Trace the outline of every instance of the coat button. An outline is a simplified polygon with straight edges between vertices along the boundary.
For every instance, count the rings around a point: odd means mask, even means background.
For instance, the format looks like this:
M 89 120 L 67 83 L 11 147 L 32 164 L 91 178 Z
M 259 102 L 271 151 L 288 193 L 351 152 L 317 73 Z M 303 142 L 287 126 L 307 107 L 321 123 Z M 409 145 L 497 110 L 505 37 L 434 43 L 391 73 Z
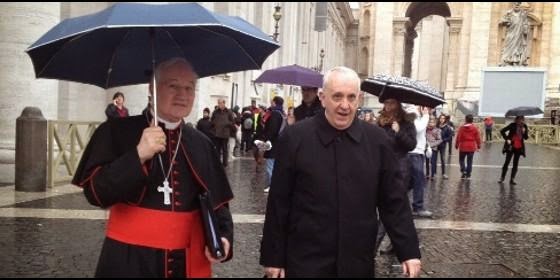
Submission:
M 170 263 L 174 261 L 174 259 L 172 258 L 168 258 L 168 262 Z
M 174 181 L 173 182 L 174 187 L 175 186 L 179 186 L 180 184 L 180 182 L 176 180 Z
M 179 196 L 181 193 L 177 191 L 173 193 L 175 194 L 173 195 Z
M 174 170 L 173 173 L 173 175 L 177 175 L 180 173 L 178 171 Z
M 174 165 L 177 165 L 178 163 L 175 159 L 173 162 Z
M 168 275 L 174 274 L 173 273 L 173 271 L 171 270 L 169 270 L 167 271 Z
M 174 206 L 181 206 L 182 204 L 178 201 L 177 200 L 174 204 L 176 205 Z

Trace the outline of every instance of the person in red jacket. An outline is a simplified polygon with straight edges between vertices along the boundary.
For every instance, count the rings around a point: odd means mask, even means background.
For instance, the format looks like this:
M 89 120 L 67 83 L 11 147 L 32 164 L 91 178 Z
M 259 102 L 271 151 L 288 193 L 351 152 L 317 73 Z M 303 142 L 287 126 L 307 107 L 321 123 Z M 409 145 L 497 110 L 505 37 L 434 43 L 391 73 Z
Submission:
M 459 150 L 459 158 L 461 171 L 462 175 L 461 179 L 470 179 L 471 174 L 472 170 L 472 164 L 474 152 L 480 149 L 481 143 L 480 134 L 476 126 L 473 125 L 473 116 L 469 114 L 465 117 L 466 123 L 460 128 L 456 138 L 455 148 Z M 465 157 L 467 160 L 467 164 L 465 167 Z

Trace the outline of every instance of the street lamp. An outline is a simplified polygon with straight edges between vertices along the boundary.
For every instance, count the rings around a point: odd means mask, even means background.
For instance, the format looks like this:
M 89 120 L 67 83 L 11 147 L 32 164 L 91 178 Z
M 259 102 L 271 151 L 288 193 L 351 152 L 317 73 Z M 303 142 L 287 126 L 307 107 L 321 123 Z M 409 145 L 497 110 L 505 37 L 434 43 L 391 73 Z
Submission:
M 325 56 L 325 54 L 324 49 L 321 49 L 319 54 L 320 60 L 320 62 L 318 66 L 309 67 L 312 69 L 318 72 L 322 72 L 323 68 L 323 60 Z
M 274 8 L 275 10 L 273 14 L 273 17 L 275 21 L 275 32 L 273 33 L 273 37 L 274 41 L 278 42 L 278 37 L 279 33 L 278 31 L 279 25 L 278 25 L 280 18 L 281 20 L 282 15 L 280 9 L 281 11 L 281 7 L 278 2 Z
M 319 57 L 320 55 L 320 62 L 319 69 L 321 73 L 323 70 L 323 60 L 325 56 L 325 54 L 324 49 L 321 49 L 320 52 Z

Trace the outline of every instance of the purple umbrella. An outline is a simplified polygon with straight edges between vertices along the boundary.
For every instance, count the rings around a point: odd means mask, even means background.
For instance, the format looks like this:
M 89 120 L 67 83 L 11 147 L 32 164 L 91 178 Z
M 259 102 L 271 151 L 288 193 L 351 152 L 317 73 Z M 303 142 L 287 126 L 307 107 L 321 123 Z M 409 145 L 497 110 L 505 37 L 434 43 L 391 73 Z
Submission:
M 294 65 L 279 67 L 274 69 L 270 69 L 263 72 L 255 81 L 255 83 L 273 83 L 291 85 L 322 88 L 323 79 L 323 75 L 316 71 L 294 64 Z

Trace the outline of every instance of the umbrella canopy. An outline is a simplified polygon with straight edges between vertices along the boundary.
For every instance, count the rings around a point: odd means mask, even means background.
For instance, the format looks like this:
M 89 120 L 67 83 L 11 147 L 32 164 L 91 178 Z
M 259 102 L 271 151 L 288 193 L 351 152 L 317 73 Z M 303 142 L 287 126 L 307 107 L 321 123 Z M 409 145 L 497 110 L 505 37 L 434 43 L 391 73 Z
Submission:
M 323 83 L 323 75 L 317 71 L 294 64 L 295 65 L 285 66 L 281 67 L 267 70 L 260 75 L 255 81 L 255 83 L 271 83 L 291 85 L 311 87 L 321 88 Z
M 528 116 L 542 114 L 544 113 L 540 108 L 536 107 L 532 107 L 522 106 L 523 107 L 518 107 L 511 109 L 506 112 L 505 117 Z
M 380 103 L 387 99 L 392 98 L 399 100 L 401 102 L 425 106 L 433 108 L 441 104 L 446 103 L 439 91 L 432 87 L 426 83 L 420 82 L 409 78 L 384 74 L 376 74 L 375 76 L 368 78 L 361 83 L 361 90 L 372 94 L 379 97 Z
M 267 57 L 280 47 L 269 36 L 241 18 L 226 16 L 214 13 L 195 3 L 153 4 L 118 3 L 108 8 L 94 14 L 64 20 L 50 30 L 26 50 L 32 60 L 37 78 L 50 78 L 91 84 L 104 88 L 108 88 L 149 82 L 154 64 L 176 56 L 183 57 L 189 61 L 200 77 L 252 69 L 260 69 Z

